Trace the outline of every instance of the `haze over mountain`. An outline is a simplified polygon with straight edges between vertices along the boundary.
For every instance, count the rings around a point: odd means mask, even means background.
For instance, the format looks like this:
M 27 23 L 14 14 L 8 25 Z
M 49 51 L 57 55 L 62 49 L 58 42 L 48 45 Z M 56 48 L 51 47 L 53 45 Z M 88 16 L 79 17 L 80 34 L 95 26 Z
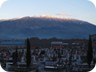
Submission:
M 31 37 L 47 38 L 53 38 L 51 37 L 62 38 L 88 38 L 88 35 L 91 34 L 96 34 L 96 25 L 94 25 L 90 23 L 84 21 L 73 19 L 66 19 L 56 18 L 40 17 L 22 17 L 24 18 L 17 19 L 13 19 L 0 21 L 0 39 L 19 39 Z

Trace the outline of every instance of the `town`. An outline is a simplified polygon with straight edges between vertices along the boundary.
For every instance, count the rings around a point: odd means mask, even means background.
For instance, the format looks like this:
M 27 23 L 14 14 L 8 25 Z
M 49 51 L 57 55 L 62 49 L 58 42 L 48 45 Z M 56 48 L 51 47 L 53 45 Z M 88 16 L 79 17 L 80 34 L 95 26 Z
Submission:
M 88 43 L 89 39 L 59 39 L 55 38 L 45 39 L 41 39 L 34 37 L 29 39 L 30 45 L 31 46 L 27 47 L 26 42 L 26 40 L 0 40 L 0 61 L 3 68 L 7 71 L 25 72 L 29 70 L 27 69 L 26 65 L 27 57 L 26 58 L 27 48 L 31 47 L 30 48 L 31 56 L 31 61 L 29 60 L 31 62 L 30 65 L 29 72 L 86 72 L 94 68 L 96 59 L 96 34 L 92 35 L 91 34 L 92 43 L 93 53 L 93 57 L 90 68 L 89 67 L 87 63 L 87 59 Z M 29 54 L 28 56 L 30 56 Z

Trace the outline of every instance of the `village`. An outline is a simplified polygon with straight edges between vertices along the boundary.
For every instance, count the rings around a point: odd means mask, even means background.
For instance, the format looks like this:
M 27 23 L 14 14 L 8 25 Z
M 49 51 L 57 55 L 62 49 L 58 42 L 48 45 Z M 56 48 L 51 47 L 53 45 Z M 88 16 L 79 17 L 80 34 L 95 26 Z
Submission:
M 89 68 L 87 63 L 86 60 L 87 53 L 88 47 L 88 39 L 68 39 L 60 40 L 54 39 L 49 41 L 49 44 L 47 44 L 46 40 L 45 43 L 39 40 L 38 44 L 36 44 L 36 38 L 34 39 L 30 39 L 31 43 L 30 45 L 31 51 L 31 63 L 30 72 L 86 72 L 92 69 L 95 65 L 94 66 L 96 59 L 96 36 L 95 34 L 91 36 L 92 40 L 93 54 L 93 61 L 92 59 L 91 67 Z M 21 70 L 23 71 L 21 72 L 26 72 L 22 70 L 25 70 L 26 68 L 26 59 L 27 61 L 26 56 L 26 44 L 25 40 L 0 40 L 0 61 L 2 65 L 3 68 L 7 71 L 14 71 L 16 69 Z M 43 43 L 44 43 L 44 46 L 43 44 L 41 45 L 40 41 Z

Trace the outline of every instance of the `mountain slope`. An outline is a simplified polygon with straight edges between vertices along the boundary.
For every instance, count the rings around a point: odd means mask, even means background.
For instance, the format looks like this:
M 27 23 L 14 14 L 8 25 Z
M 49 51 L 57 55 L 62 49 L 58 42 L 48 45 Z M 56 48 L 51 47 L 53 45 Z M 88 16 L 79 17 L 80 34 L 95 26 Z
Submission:
M 13 19 L 2 21 L 0 23 L 0 39 L 15 39 L 20 38 L 18 39 L 22 38 L 33 37 L 48 38 L 54 37 L 61 38 L 87 38 L 89 34 L 96 34 L 96 26 L 90 23 L 83 21 L 72 19 L 66 19 L 52 18 L 36 17 L 23 17 L 25 18 L 17 19 L 11 20 Z

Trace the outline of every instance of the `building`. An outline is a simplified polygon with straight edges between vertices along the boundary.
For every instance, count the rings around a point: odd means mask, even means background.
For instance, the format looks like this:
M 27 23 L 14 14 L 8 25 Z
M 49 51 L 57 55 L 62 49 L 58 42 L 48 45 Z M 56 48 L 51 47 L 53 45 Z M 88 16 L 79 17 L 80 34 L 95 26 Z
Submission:
M 84 39 L 67 39 L 62 42 L 58 41 L 54 42 L 51 42 L 51 50 L 54 49 L 56 50 L 54 51 L 58 51 L 64 58 L 70 59 L 69 58 L 71 54 L 74 60 L 76 59 L 80 59 L 78 60 L 82 59 L 83 61 L 84 62 L 86 58 L 88 46 L 88 40 Z
M 55 41 L 53 42 L 51 42 L 51 48 L 63 48 L 63 42 Z

